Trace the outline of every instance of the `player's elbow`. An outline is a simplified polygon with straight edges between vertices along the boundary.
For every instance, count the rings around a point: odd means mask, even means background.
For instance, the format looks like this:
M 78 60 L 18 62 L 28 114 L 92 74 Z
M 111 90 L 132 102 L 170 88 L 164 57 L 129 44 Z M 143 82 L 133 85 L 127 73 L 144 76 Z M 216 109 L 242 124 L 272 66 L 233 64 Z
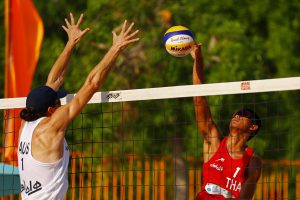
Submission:
M 96 92 L 97 92 L 97 91 L 101 85 L 101 81 L 98 79 L 92 77 L 94 76 L 89 76 L 86 81 L 85 83 L 86 87 L 90 88 L 91 91 Z
M 212 119 L 210 118 L 206 118 L 208 119 L 201 117 L 197 117 L 197 120 L 199 131 L 204 134 L 210 134 L 212 130 L 215 125 Z
M 198 126 L 199 132 L 202 134 L 200 135 L 206 136 L 204 135 L 208 135 L 208 129 L 206 125 L 206 123 L 204 123 L 198 122 Z
M 209 142 L 210 136 L 209 131 L 206 125 L 203 124 L 205 123 L 198 123 L 198 128 L 199 132 L 205 141 Z
M 100 82 L 98 81 L 91 81 L 90 83 L 90 87 L 93 92 L 97 92 L 100 86 Z
M 50 87 L 54 90 L 56 91 L 59 90 L 59 89 L 64 82 L 65 78 L 64 80 L 64 76 L 62 76 L 58 77 L 57 79 L 55 79 L 52 77 L 48 77 L 46 84 L 46 85 Z

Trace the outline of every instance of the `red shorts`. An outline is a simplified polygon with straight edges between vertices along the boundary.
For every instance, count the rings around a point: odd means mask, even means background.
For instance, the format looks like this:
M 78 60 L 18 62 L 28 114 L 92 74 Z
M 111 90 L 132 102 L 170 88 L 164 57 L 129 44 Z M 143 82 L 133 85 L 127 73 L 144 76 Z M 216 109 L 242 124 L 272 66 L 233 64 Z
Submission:
M 227 199 L 221 195 L 214 195 L 208 194 L 205 190 L 200 192 L 199 192 L 196 197 L 195 200 L 230 200 L 228 199 Z

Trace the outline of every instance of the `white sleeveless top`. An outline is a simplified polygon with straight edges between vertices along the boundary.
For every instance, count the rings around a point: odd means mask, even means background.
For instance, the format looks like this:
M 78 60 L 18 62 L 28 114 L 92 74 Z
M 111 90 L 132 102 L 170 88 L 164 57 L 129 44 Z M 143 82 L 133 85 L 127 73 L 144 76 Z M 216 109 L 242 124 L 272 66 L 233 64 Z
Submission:
M 69 153 L 69 149 L 65 139 L 64 144 L 64 150 L 63 157 L 59 160 L 53 163 L 45 163 L 38 161 L 32 157 L 31 146 L 32 135 L 34 130 L 43 118 L 39 118 L 38 120 L 30 122 L 25 122 L 24 126 L 19 139 L 18 152 L 18 165 L 20 176 L 22 200 L 63 200 L 66 194 L 68 187 L 68 173 Z

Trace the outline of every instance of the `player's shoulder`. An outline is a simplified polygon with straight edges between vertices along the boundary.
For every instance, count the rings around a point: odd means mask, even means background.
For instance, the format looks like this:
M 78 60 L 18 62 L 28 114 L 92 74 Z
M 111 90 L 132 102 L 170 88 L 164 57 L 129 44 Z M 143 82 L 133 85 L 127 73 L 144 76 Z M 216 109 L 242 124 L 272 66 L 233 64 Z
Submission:
M 251 157 L 249 164 L 249 167 L 252 168 L 261 169 L 262 165 L 262 159 L 260 157 L 255 154 Z
M 260 158 L 256 155 L 254 154 L 251 158 L 248 165 L 247 169 L 248 179 L 250 179 L 254 181 L 258 181 L 261 175 L 262 166 L 262 162 L 261 158 Z
M 35 133 L 46 133 L 48 129 L 52 127 L 53 126 L 49 123 L 50 121 L 50 117 L 44 117 L 37 125 L 35 129 L 34 130 Z

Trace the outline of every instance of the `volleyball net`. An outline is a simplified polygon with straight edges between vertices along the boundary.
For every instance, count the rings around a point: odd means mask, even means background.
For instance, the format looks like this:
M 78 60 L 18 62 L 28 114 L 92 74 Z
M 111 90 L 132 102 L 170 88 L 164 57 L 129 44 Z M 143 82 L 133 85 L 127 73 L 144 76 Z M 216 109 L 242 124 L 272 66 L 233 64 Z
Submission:
M 227 135 L 232 114 L 241 108 L 250 108 L 259 114 L 262 121 L 262 126 L 258 135 L 251 140 L 249 144 L 263 160 L 263 166 L 262 175 L 257 185 L 255 199 L 300 199 L 300 194 L 295 191 L 300 191 L 300 162 L 299 158 L 300 136 L 300 129 L 298 125 L 300 114 L 300 77 L 285 78 L 195 85 L 101 92 L 96 93 L 81 114 L 69 125 L 66 135 L 67 141 L 71 152 L 69 168 L 69 189 L 66 199 L 129 199 L 141 200 L 160 199 L 194 199 L 197 193 L 201 190 L 202 176 L 202 144 L 203 140 L 197 127 L 192 96 L 207 96 L 214 120 L 223 135 Z M 25 98 L 13 98 L 9 99 L 0 99 L 1 119 L 4 115 L 4 110 L 20 108 L 25 107 Z M 62 100 L 63 105 L 72 99 L 75 94 L 71 94 Z M 7 118 L 3 118 L 3 126 L 7 125 Z M 2 154 L 6 151 L 2 144 Z

